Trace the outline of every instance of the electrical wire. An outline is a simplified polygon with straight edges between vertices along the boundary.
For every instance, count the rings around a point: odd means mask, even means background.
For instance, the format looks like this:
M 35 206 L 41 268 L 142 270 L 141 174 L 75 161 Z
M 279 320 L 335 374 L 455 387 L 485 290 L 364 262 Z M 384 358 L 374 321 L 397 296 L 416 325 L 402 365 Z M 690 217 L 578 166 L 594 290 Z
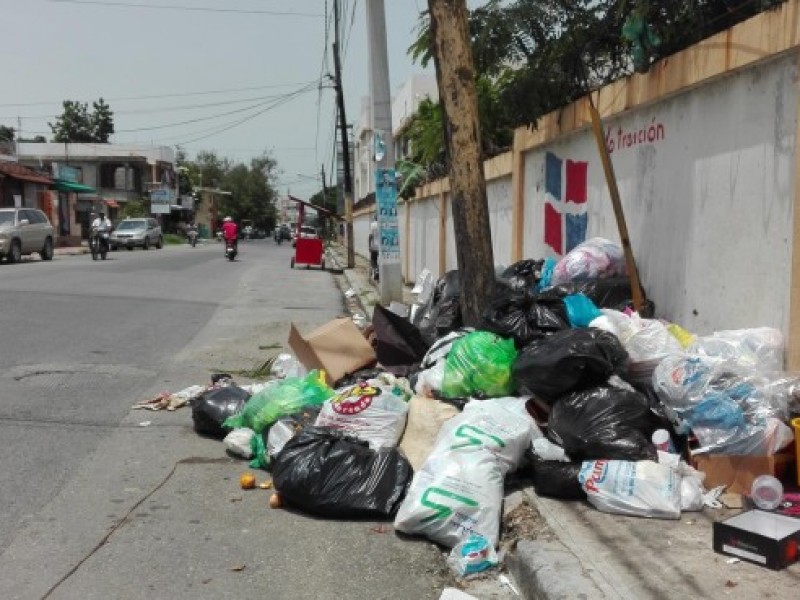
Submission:
M 203 7 L 194 7 L 178 5 L 161 5 L 145 4 L 117 1 L 95 0 L 49 0 L 49 2 L 90 5 L 98 5 L 108 7 L 114 7 L 137 8 L 180 11 L 205 12 L 222 13 L 245 14 L 260 14 L 276 16 L 321 17 L 322 15 L 318 13 L 293 12 L 269 10 L 257 9 L 234 9 Z
M 160 99 L 172 97 L 185 97 L 190 96 L 229 93 L 286 87 L 316 83 L 316 80 L 311 81 L 268 85 L 226 89 L 164 94 L 108 98 L 104 99 L 109 102 L 114 102 L 134 100 L 156 99 Z M 0 103 L 0 107 L 18 107 L 48 105 L 61 105 L 62 101 L 46 102 L 16 103 Z

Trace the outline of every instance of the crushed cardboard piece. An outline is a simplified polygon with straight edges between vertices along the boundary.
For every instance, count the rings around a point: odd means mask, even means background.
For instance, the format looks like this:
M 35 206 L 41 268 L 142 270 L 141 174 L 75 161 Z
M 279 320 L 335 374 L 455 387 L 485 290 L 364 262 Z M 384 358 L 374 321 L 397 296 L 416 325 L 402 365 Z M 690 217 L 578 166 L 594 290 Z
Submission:
M 299 361 L 308 369 L 321 369 L 325 371 L 328 383 L 332 385 L 346 375 L 375 364 L 376 358 L 374 350 L 356 325 L 348 317 L 333 320 L 304 336 L 298 329 L 295 324 L 291 322 L 288 344 Z

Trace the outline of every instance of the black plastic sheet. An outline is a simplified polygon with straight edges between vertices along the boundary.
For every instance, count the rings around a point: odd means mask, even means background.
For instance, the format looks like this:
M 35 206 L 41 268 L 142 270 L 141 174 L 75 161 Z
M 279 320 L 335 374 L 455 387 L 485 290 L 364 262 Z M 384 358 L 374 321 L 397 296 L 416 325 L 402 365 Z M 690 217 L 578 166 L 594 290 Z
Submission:
M 384 367 L 412 366 L 419 365 L 431 345 L 423 337 L 419 329 L 408 321 L 385 308 L 380 305 L 375 305 L 372 321 L 373 331 L 376 339 L 375 350 L 379 364 Z
M 413 470 L 407 459 L 395 448 L 370 449 L 367 444 L 325 427 L 307 427 L 286 444 L 273 462 L 273 484 L 284 501 L 311 514 L 332 518 L 391 518 L 397 511 L 411 481 Z

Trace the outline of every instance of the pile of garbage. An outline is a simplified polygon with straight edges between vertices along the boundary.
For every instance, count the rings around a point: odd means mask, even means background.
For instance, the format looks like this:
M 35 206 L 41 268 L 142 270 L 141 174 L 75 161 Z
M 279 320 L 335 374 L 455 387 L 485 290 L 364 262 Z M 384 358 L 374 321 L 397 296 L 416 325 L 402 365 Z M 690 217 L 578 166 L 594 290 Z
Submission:
M 228 451 L 271 473 L 276 500 L 321 518 L 392 518 L 397 531 L 425 537 L 452 550 L 449 563 L 462 576 L 497 565 L 504 483 L 509 472 L 530 478 L 538 495 L 570 500 L 586 500 L 602 512 L 675 520 L 684 512 L 715 505 L 724 485 L 707 489 L 706 475 L 684 458 L 721 455 L 771 456 L 785 449 L 794 439 L 787 421 L 800 410 L 795 394 L 798 379 L 782 372 L 784 344 L 780 331 L 764 327 L 694 335 L 677 324 L 654 318 L 654 304 L 634 313 L 621 247 L 607 240 L 594 237 L 559 260 L 524 260 L 500 271 L 491 301 L 477 328 L 464 327 L 459 306 L 459 273 L 449 272 L 436 282 L 424 271 L 414 290 L 418 299 L 404 317 L 377 305 L 370 328 L 375 353 L 346 366 L 347 348 L 342 347 L 330 369 L 345 374 L 332 382 L 324 353 L 314 352 L 313 333 L 297 355 L 280 355 L 270 380 L 248 388 L 226 379 L 190 397 L 196 431 L 222 439 Z M 355 324 L 338 323 L 337 341 L 347 338 L 340 333 Z

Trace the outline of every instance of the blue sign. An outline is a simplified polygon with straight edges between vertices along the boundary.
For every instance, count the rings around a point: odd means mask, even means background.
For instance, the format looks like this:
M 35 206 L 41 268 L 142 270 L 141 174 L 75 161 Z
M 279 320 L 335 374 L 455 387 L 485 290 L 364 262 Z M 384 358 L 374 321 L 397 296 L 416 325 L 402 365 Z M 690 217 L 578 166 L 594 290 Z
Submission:
M 380 239 L 380 260 L 382 264 L 399 264 L 400 258 L 399 229 L 397 211 L 397 189 L 394 169 L 377 168 L 375 176 L 376 186 L 376 205 Z

